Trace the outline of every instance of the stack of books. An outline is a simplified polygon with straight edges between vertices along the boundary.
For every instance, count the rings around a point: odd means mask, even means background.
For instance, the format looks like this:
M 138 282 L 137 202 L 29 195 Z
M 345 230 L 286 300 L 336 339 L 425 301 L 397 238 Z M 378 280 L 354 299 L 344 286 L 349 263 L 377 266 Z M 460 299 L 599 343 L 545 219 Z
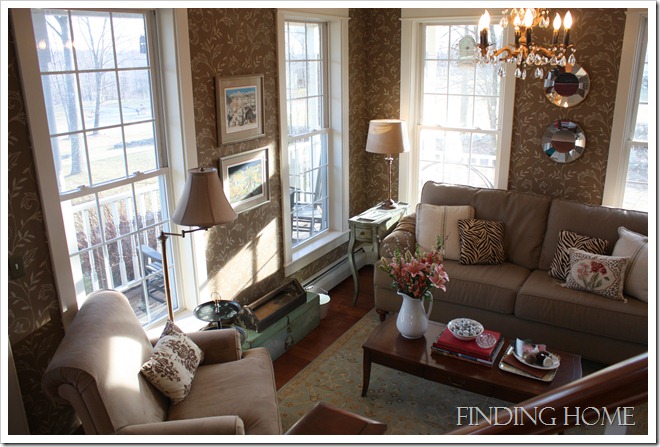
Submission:
M 453 335 L 449 329 L 445 329 L 433 344 L 432 348 L 434 352 L 451 357 L 460 359 L 487 366 L 492 366 L 504 344 L 504 339 L 499 332 L 484 330 L 484 334 L 491 333 L 497 341 L 494 345 L 489 348 L 483 348 L 477 345 L 476 340 L 460 340 Z

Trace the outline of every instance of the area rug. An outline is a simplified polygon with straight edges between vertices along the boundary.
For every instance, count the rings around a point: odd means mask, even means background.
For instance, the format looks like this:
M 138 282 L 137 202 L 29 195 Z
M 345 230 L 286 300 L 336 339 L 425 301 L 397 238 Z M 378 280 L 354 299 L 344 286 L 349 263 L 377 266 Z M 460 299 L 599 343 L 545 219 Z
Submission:
M 379 365 L 372 364 L 369 390 L 366 397 L 361 397 L 362 381 L 362 345 L 379 322 L 378 314 L 373 309 L 328 348 L 309 365 L 286 384 L 278 392 L 282 424 L 285 431 L 319 401 L 325 402 L 388 424 L 387 435 L 437 435 L 446 434 L 457 427 L 457 406 L 478 407 L 487 413 L 487 408 L 509 406 L 508 402 L 432 382 Z M 648 429 L 646 425 L 646 407 L 635 412 L 636 425 L 627 433 L 646 434 Z M 603 427 L 581 428 L 570 429 L 566 434 L 603 434 Z

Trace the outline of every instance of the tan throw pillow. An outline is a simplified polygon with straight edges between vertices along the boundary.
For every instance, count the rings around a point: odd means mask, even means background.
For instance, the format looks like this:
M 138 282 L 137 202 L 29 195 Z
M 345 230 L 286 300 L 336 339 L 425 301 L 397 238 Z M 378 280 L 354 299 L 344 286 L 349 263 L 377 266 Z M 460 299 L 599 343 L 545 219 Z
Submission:
M 504 226 L 503 222 L 473 219 L 463 219 L 458 221 L 459 234 L 460 238 L 460 264 L 501 264 L 505 261 L 504 246 Z
M 624 293 L 648 304 L 648 237 L 631 231 L 622 226 L 618 230 L 619 238 L 615 244 L 612 255 L 615 256 L 626 256 L 631 258 L 627 268 L 624 286 Z
M 575 248 L 596 254 L 604 254 L 607 248 L 608 241 L 603 239 L 593 238 L 588 236 L 582 235 L 566 230 L 560 231 L 556 249 L 548 274 L 558 279 L 565 281 L 570 267 L 570 261 L 569 252 L 570 248 Z
M 418 204 L 416 212 L 417 217 L 416 226 L 416 239 L 422 251 L 429 252 L 436 246 L 437 238 L 441 237 L 443 241 L 444 258 L 451 260 L 459 260 L 460 256 L 460 246 L 458 226 L 459 219 L 470 219 L 474 218 L 474 208 L 468 205 L 462 206 L 439 206 L 427 204 Z
M 574 248 L 569 249 L 570 264 L 569 273 L 568 273 L 565 286 L 572 289 L 582 290 L 620 301 L 626 301 L 623 295 L 623 291 L 626 268 L 628 262 L 630 258 L 626 257 L 598 255 Z
M 172 322 L 168 321 L 162 334 L 154 349 L 150 359 L 142 365 L 141 372 L 155 387 L 172 400 L 173 405 L 180 402 L 188 395 L 196 371 L 204 356 L 202 350 L 184 333 Z

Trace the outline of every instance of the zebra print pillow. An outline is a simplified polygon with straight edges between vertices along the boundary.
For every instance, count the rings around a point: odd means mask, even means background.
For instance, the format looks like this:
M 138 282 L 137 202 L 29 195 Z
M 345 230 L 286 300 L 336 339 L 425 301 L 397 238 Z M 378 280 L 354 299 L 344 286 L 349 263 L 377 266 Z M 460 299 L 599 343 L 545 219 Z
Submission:
M 579 234 L 566 230 L 562 230 L 559 234 L 556 251 L 550 266 L 549 275 L 561 280 L 565 281 L 570 270 L 570 257 L 569 252 L 570 248 L 574 248 L 585 251 L 590 253 L 604 255 L 609 241 L 603 239 L 595 238 Z
M 505 261 L 504 246 L 504 226 L 503 222 L 474 219 L 462 219 L 458 221 L 460 248 L 460 263 L 468 265 L 477 264 L 501 264 Z

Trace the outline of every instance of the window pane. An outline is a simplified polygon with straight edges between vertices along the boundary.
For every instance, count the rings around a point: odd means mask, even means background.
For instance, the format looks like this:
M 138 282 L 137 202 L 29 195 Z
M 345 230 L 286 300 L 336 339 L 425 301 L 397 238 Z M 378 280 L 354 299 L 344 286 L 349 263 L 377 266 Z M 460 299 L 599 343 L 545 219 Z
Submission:
M 114 71 L 103 71 L 91 73 L 81 73 L 79 77 L 81 85 L 81 98 L 83 106 L 83 114 L 86 129 L 93 129 L 101 127 L 121 124 L 117 92 L 117 83 Z
M 78 12 L 74 11 L 71 15 L 74 45 L 78 70 L 107 69 L 115 68 L 115 62 L 110 19 L 110 13 L 106 12 Z
M 447 61 L 437 61 L 434 60 L 426 62 L 424 77 L 424 93 L 447 93 L 447 86 L 449 70 Z
M 287 64 L 289 67 L 289 74 L 288 83 L 290 92 L 289 93 L 289 98 L 302 98 L 308 95 L 308 91 L 306 63 L 304 62 L 290 62 Z
M 116 128 L 103 129 L 91 132 L 87 132 L 87 140 L 92 181 L 92 184 L 99 184 L 107 181 L 125 178 L 127 175 L 124 145 L 121 128 L 115 127 Z
M 148 121 L 148 123 L 126 126 L 124 129 L 126 152 L 128 161 L 128 173 L 132 174 L 139 171 L 144 172 L 150 171 L 158 168 L 153 123 Z
M 144 20 L 142 14 L 118 13 L 112 13 L 114 33 L 117 37 L 115 42 L 117 57 L 117 64 L 119 68 L 136 67 L 149 67 L 148 48 L 146 40 L 146 33 Z
M 158 176 L 134 184 L 135 201 L 137 205 L 138 223 L 138 228 L 145 229 L 148 236 L 149 241 L 155 243 L 157 235 L 155 227 L 165 222 L 170 217 L 166 214 L 167 210 L 164 205 L 167 201 L 164 192 L 164 187 L 165 181 L 164 176 Z
M 426 29 L 426 43 L 425 54 L 427 59 L 447 59 L 449 56 L 449 27 L 445 26 L 428 26 Z
M 425 95 L 423 99 L 424 103 L 423 116 L 423 125 L 440 125 L 447 122 L 447 95 Z
M 623 205 L 624 208 L 640 210 L 644 211 L 648 210 L 648 146 L 631 146 L 630 156 L 626 181 Z
M 67 71 L 72 70 L 74 61 L 72 48 L 73 48 L 68 12 L 64 10 L 44 10 L 36 9 L 32 11 L 32 16 L 40 68 L 41 72 L 56 71 Z
M 82 130 L 82 119 L 78 99 L 78 88 L 75 76 L 70 74 L 58 74 L 54 75 L 42 75 L 42 83 L 44 94 L 46 101 L 46 109 L 48 120 L 49 131 L 51 135 L 78 131 Z
M 149 120 L 153 119 L 149 70 L 132 70 L 120 72 L 119 77 L 120 80 L 122 117 L 124 123 L 139 121 Z
M 67 136 L 57 137 L 51 138 L 51 143 L 56 172 L 58 180 L 59 191 L 62 192 L 73 190 L 82 185 L 86 186 L 90 186 L 86 151 L 84 145 L 83 135 L 79 133 L 75 133 Z
M 74 245 L 69 241 L 70 254 L 98 245 L 102 243 L 101 234 L 101 226 L 96 201 L 95 195 L 88 195 L 76 199 L 72 201 L 67 201 L 63 203 L 63 208 L 69 212 L 64 215 L 64 222 L 67 234 L 76 239 Z
M 289 135 L 298 135 L 304 133 L 308 130 L 307 120 L 308 116 L 307 107 L 307 99 L 301 99 L 293 100 L 289 102 L 290 107 L 289 124 Z
M 102 219 L 105 240 L 109 241 L 130 233 L 137 229 L 135 218 L 135 204 L 130 185 L 119 187 L 104 192 L 103 196 L 99 198 L 99 203 L 103 220 Z
M 475 113 L 474 120 L 474 127 L 479 129 L 488 130 L 496 130 L 500 127 L 498 126 L 499 112 L 499 99 L 498 95 L 493 97 L 475 97 L 475 104 L 474 109 Z
M 451 94 L 474 94 L 475 84 L 475 63 L 455 62 L 450 62 L 449 67 L 449 75 L 448 92 Z
M 321 48 L 321 25 L 316 23 L 306 23 L 307 41 L 307 60 L 320 60 L 322 52 Z
M 288 31 L 286 37 L 287 42 L 286 45 L 288 49 L 288 56 L 289 60 L 304 60 L 306 57 L 306 24 L 304 23 L 287 22 Z
M 462 96 L 450 95 L 447 97 L 448 105 L 448 110 L 451 112 L 447 114 L 447 121 L 443 124 L 448 127 L 452 127 L 469 128 L 473 127 L 473 108 L 474 96 Z

